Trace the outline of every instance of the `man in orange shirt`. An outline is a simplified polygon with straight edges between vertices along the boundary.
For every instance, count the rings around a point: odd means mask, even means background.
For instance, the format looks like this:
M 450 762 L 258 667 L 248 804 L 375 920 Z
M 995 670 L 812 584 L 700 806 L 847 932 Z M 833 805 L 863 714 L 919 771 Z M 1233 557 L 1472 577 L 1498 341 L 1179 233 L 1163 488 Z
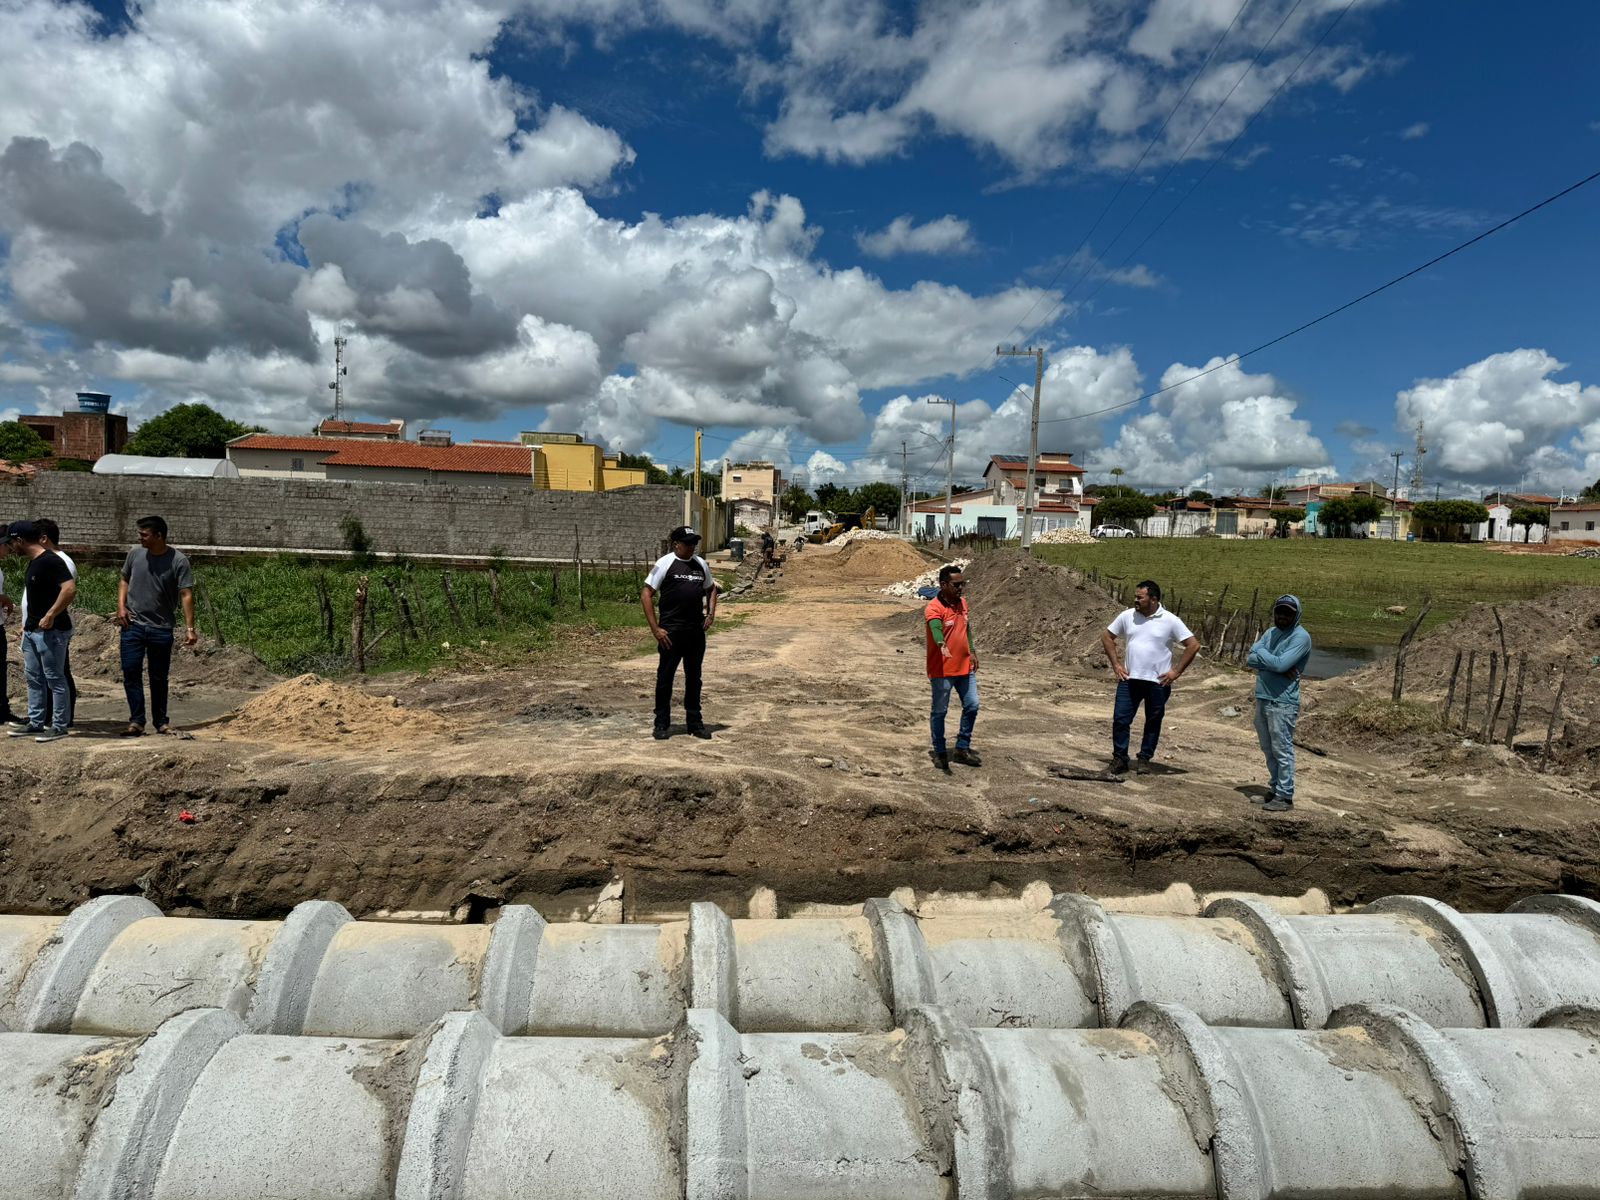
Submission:
M 939 570 L 940 593 L 925 606 L 925 626 L 927 669 L 932 689 L 931 729 L 932 735 L 931 759 L 937 768 L 948 773 L 951 754 L 946 751 L 945 725 L 952 689 L 962 698 L 962 716 L 953 755 L 955 761 L 977 768 L 982 759 L 970 744 L 980 705 L 976 675 L 978 664 L 970 637 L 967 605 L 962 592 L 966 583 L 960 567 L 948 564 Z

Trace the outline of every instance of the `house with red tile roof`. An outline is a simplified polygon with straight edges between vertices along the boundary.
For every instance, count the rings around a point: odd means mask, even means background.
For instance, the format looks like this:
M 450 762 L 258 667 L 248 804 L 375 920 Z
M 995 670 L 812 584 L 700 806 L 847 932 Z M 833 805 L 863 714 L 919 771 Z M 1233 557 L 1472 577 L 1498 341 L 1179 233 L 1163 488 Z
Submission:
M 226 453 L 243 476 L 348 480 L 376 482 L 439 483 L 533 488 L 537 453 L 534 447 L 467 443 L 425 444 L 363 437 L 291 436 L 249 434 L 229 442 Z
M 314 430 L 314 436 L 374 439 L 393 441 L 403 441 L 405 437 L 405 421 L 397 419 L 381 423 L 328 419 L 322 421 Z
M 1036 501 L 1051 497 L 1056 499 L 1079 498 L 1083 493 L 1084 468 L 1072 462 L 1070 452 L 1048 452 L 1040 451 L 1035 472 Z M 1013 454 L 994 454 L 985 468 L 983 478 L 985 487 L 994 490 L 997 504 L 1024 505 L 1025 499 L 1028 456 Z
M 1579 501 L 1559 505 L 1552 510 L 1549 540 L 1553 542 L 1589 542 L 1600 543 L 1600 501 Z

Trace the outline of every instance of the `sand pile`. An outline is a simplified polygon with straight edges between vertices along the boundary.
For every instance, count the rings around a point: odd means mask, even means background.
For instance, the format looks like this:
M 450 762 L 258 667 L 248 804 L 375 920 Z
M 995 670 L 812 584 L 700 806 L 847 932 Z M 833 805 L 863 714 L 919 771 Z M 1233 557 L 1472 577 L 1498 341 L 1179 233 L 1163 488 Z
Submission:
M 220 647 L 204 633 L 199 646 L 190 651 L 181 645 L 181 629 L 171 660 L 171 684 L 175 690 L 192 685 L 205 685 L 219 688 L 251 690 L 269 686 L 280 678 L 246 650 L 233 646 Z M 107 618 L 74 610 L 73 614 L 72 665 L 75 676 L 99 679 L 121 679 L 120 650 L 120 629 Z M 20 654 L 13 651 L 9 658 L 20 665 Z
M 240 737 L 278 742 L 348 742 L 351 749 L 371 749 L 449 734 L 450 724 L 432 713 L 402 708 L 394 697 L 380 697 L 309 674 L 286 680 L 242 706 L 226 727 L 229 733 Z
M 966 595 L 979 654 L 990 652 L 1035 656 L 1098 668 L 1106 666 L 1099 634 L 1122 608 L 1110 595 L 1071 569 L 1052 566 L 1017 550 L 1003 549 L 974 558 L 964 573 L 968 581 Z M 920 644 L 923 635 L 920 611 L 910 623 Z
M 1600 634 L 1600 588 L 1568 586 L 1530 600 L 1498 606 L 1506 647 L 1514 663 L 1502 708 L 1502 721 L 1509 717 L 1515 690 L 1515 665 L 1524 651 L 1529 657 L 1518 740 L 1542 736 L 1563 671 L 1567 678 L 1561 711 L 1565 729 L 1556 731 L 1564 757 L 1600 758 Z M 1502 650 L 1500 634 L 1491 606 L 1477 604 L 1461 616 L 1412 642 L 1405 663 L 1405 700 L 1443 705 L 1458 649 L 1464 660 L 1457 682 L 1456 710 L 1459 714 L 1466 687 L 1466 657 L 1477 651 L 1473 682 L 1473 712 L 1481 718 L 1487 693 L 1489 656 Z M 1389 696 L 1393 681 L 1393 659 L 1386 659 L 1346 675 L 1339 681 L 1367 695 Z M 1501 667 L 1495 689 L 1497 697 L 1507 672 Z
M 864 539 L 849 543 L 826 559 L 828 570 L 839 578 L 882 586 L 918 575 L 928 567 L 930 560 L 904 540 L 887 537 Z

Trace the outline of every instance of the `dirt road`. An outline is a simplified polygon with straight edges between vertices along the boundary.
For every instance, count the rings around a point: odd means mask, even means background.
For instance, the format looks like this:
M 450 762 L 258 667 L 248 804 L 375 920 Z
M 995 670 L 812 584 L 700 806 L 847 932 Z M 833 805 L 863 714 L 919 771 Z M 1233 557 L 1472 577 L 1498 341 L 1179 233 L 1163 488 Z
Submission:
M 758 885 L 774 888 L 783 902 L 859 900 L 901 886 L 981 890 L 1045 879 L 1058 889 L 1121 893 L 1170 885 L 1292 893 L 1319 885 L 1338 903 L 1414 891 L 1478 909 L 1554 888 L 1600 895 L 1600 798 L 1583 779 L 1539 775 L 1516 761 L 1470 762 L 1332 746 L 1326 758 L 1302 751 L 1295 812 L 1277 818 L 1259 809 L 1265 776 L 1249 721 L 1249 677 L 1233 671 L 1191 672 L 1173 694 L 1157 772 L 1116 784 L 1056 779 L 1051 765 L 1098 769 L 1109 751 L 1110 675 L 1079 662 L 987 653 L 981 663 L 983 768 L 937 773 L 927 759 L 927 688 L 913 602 L 888 598 L 813 552 L 759 601 L 724 605 L 730 621 L 713 637 L 705 665 L 711 741 L 649 738 L 654 662 L 635 633 L 592 636 L 580 656 L 514 669 L 374 680 L 362 693 L 333 683 L 285 684 L 258 697 L 238 722 L 207 725 L 183 739 L 119 740 L 100 731 L 51 746 L 0 741 L 0 908 L 56 912 L 97 893 L 139 891 L 169 910 L 240 916 L 277 915 L 304 898 L 337 898 L 357 913 L 527 900 L 561 914 L 618 876 L 637 910 L 708 897 L 739 907 Z M 972 617 L 981 651 L 986 613 Z

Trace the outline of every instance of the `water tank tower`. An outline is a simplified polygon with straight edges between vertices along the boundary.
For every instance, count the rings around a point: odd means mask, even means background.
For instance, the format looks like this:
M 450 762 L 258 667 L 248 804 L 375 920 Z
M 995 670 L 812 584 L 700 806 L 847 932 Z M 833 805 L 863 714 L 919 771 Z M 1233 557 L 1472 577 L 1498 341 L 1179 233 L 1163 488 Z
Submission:
M 86 413 L 104 414 L 108 412 L 111 398 L 110 394 L 96 391 L 80 391 L 76 393 L 79 411 Z

